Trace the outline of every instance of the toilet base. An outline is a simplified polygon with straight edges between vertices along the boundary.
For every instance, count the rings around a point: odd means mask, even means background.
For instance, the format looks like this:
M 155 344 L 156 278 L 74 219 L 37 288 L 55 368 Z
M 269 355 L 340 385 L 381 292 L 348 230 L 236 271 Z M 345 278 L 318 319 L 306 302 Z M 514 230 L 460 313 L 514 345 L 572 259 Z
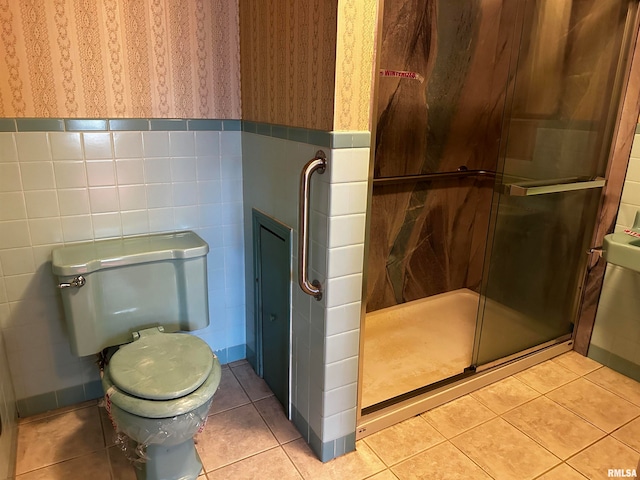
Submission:
M 193 437 L 185 442 L 172 446 L 155 445 L 153 444 L 148 445 L 146 450 L 147 462 L 140 464 L 141 468 L 136 468 L 136 476 L 137 480 L 196 480 L 202 469 L 202 464 L 195 448 Z

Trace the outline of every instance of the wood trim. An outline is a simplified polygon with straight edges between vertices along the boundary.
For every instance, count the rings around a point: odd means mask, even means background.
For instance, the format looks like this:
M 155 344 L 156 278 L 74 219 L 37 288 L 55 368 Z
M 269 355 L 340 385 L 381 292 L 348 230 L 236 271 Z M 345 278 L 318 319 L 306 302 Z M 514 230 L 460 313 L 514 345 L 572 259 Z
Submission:
M 611 155 L 606 174 L 607 183 L 600 209 L 591 246 L 601 246 L 605 235 L 613 232 L 621 198 L 628 163 L 640 111 L 640 45 L 638 31 L 638 23 L 640 15 L 637 15 L 635 27 L 636 36 L 634 40 L 634 46 L 631 53 L 632 59 L 620 115 L 614 135 L 611 151 Z M 574 346 L 574 350 L 584 355 L 587 353 L 595 321 L 598 303 L 603 283 L 606 262 L 598 255 L 592 254 L 586 274 L 580 306 Z

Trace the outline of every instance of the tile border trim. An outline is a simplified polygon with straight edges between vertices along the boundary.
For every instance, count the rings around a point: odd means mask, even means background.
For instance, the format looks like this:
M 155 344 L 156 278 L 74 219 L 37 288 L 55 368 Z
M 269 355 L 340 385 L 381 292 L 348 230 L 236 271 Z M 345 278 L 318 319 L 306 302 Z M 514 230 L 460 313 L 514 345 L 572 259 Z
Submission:
M 247 121 L 236 119 L 188 119 L 152 118 L 37 118 L 17 117 L 15 118 L 0 118 L 0 132 L 74 132 L 147 131 L 234 131 L 251 133 L 334 149 L 349 148 L 369 148 L 371 139 L 370 131 L 326 131 Z
M 640 365 L 617 355 L 616 354 L 594 344 L 590 344 L 587 356 L 592 359 L 636 381 L 640 382 Z

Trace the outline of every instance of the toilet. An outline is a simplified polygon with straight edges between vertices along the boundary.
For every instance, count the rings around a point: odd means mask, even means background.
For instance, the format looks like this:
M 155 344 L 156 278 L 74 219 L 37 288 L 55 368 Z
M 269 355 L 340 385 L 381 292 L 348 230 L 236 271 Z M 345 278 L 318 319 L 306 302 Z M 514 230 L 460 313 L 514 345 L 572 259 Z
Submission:
M 211 403 L 220 381 L 221 369 L 219 361 L 206 342 L 196 336 L 181 332 L 201 329 L 209 325 L 206 256 L 209 245 L 192 231 L 130 237 L 74 244 L 53 250 L 52 271 L 58 278 L 72 353 L 81 356 L 99 354 L 105 405 L 116 430 L 135 441 L 144 458 L 136 472 L 138 480 L 178 480 L 196 479 L 203 468 L 192 439 L 204 426 Z

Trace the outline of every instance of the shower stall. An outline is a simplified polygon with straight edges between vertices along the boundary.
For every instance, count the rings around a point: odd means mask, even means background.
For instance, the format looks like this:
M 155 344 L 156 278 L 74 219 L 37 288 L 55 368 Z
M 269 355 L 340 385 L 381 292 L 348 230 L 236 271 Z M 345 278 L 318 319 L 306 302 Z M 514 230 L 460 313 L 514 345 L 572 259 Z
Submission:
M 576 321 L 591 238 L 606 183 L 604 179 L 629 64 L 629 56 L 637 30 L 637 0 L 384 0 L 378 51 L 379 74 L 375 84 L 376 122 L 365 271 L 366 307 L 362 327 L 360 415 L 374 413 L 553 346 L 570 345 Z

